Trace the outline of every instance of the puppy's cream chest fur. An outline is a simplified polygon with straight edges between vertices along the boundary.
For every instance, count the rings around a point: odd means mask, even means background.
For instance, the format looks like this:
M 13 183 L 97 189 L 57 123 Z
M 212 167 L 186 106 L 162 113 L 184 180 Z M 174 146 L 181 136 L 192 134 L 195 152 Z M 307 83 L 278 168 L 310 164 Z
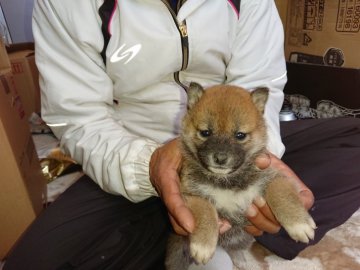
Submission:
M 236 216 L 240 214 L 244 214 L 247 209 L 256 197 L 261 196 L 264 188 L 263 184 L 259 183 L 254 184 L 249 186 L 244 190 L 228 189 L 212 186 L 213 185 L 200 184 L 198 188 L 214 205 L 216 209 L 220 212 L 224 212 L 231 216 Z

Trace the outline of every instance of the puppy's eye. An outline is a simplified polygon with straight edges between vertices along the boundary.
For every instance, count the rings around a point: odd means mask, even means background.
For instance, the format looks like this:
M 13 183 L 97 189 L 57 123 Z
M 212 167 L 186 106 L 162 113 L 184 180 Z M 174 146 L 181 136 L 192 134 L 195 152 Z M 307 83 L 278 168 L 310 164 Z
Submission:
M 212 131 L 210 130 L 200 130 L 199 132 L 200 136 L 206 138 L 206 137 L 210 137 L 212 135 Z
M 248 135 L 242 132 L 236 132 L 235 135 L 236 139 L 239 140 L 244 140 L 246 137 Z

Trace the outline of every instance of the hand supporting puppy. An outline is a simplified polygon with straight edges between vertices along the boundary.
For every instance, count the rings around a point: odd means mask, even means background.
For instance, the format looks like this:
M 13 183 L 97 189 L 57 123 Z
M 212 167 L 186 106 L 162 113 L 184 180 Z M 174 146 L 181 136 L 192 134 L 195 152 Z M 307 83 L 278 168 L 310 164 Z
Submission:
M 187 235 L 193 231 L 195 227 L 195 223 L 193 215 L 186 205 L 181 196 L 180 191 L 180 181 L 178 173 L 181 167 L 181 161 L 182 159 L 178 143 L 178 139 L 174 139 L 156 150 L 153 154 L 150 161 L 150 179 L 153 185 L 166 206 L 168 210 L 170 220 L 175 232 L 181 235 Z M 219 228 L 221 234 L 232 228 L 229 222 L 220 220 L 219 223 Z
M 269 207 L 263 198 L 258 198 L 249 208 L 247 212 L 247 218 L 253 224 L 244 228 L 250 234 L 254 236 L 260 236 L 264 231 L 270 233 L 277 233 L 280 229 L 280 225 L 276 220 Z M 256 161 L 257 165 L 260 169 L 265 169 L 270 166 L 279 170 L 288 178 L 295 187 L 298 192 L 300 199 L 303 203 L 306 209 L 310 209 L 314 202 L 314 197 L 312 192 L 286 164 L 274 155 L 270 153 L 258 157 Z
M 183 235 L 187 235 L 193 231 L 195 226 L 194 218 L 191 212 L 186 206 L 181 196 L 179 187 L 180 181 L 178 173 L 181 167 L 181 161 L 182 159 L 178 143 L 178 139 L 174 139 L 156 150 L 151 157 L 150 166 L 150 179 L 155 188 L 167 207 L 172 225 L 176 233 Z M 257 198 L 248 210 L 248 218 L 252 225 L 245 227 L 245 230 L 252 235 L 257 236 L 261 235 L 264 231 L 270 233 L 275 233 L 279 231 L 280 226 L 263 198 Z M 312 193 L 290 168 L 273 154 L 269 153 L 268 155 L 259 156 L 256 161 L 257 165 L 260 169 L 265 169 L 270 166 L 277 168 L 292 181 L 299 193 L 300 198 L 307 210 L 313 205 L 314 197 Z M 219 227 L 220 233 L 224 233 L 232 227 L 227 220 L 219 220 Z
M 180 193 L 180 185 L 179 172 L 181 167 L 182 157 L 180 152 L 178 139 L 174 139 L 161 147 L 155 150 L 151 157 L 149 170 L 150 176 L 150 180 L 167 208 L 172 225 L 176 233 L 183 235 L 186 235 L 194 231 L 195 226 L 194 218 L 190 210 L 186 206 Z

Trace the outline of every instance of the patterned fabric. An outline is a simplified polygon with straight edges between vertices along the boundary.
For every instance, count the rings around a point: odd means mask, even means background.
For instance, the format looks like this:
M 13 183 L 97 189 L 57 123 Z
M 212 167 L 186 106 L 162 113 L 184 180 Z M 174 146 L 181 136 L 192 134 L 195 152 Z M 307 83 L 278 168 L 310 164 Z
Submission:
M 234 270 L 243 270 L 247 269 L 256 270 L 302 270 L 306 269 L 313 270 L 353 270 L 360 269 L 360 210 L 358 210 L 349 220 L 342 225 L 328 232 L 326 235 L 317 245 L 311 246 L 304 250 L 293 260 L 285 260 L 275 255 L 256 242 L 254 242 L 250 250 L 244 251 L 243 250 L 244 264 L 241 268 L 234 268 Z
M 310 103 L 310 99 L 305 96 L 298 94 L 292 95 L 286 95 L 285 98 L 291 103 L 292 109 L 296 116 L 300 119 L 317 118 L 317 119 L 324 118 L 345 117 L 349 117 L 360 118 L 360 109 L 350 109 L 337 104 L 330 100 L 321 100 L 317 102 L 316 108 L 311 108 Z

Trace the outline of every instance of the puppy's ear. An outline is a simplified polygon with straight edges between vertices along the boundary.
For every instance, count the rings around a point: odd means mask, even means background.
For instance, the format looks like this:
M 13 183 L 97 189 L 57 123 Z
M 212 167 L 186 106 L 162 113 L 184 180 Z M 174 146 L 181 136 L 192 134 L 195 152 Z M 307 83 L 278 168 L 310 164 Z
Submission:
M 190 109 L 196 104 L 201 97 L 204 92 L 204 91 L 203 87 L 200 84 L 193 82 L 190 83 L 187 93 L 188 95 L 188 103 L 187 108 Z
M 260 87 L 262 88 L 257 88 L 251 92 L 251 96 L 252 100 L 259 111 L 263 114 L 265 109 L 265 105 L 267 101 L 269 93 L 269 89 L 265 87 Z

